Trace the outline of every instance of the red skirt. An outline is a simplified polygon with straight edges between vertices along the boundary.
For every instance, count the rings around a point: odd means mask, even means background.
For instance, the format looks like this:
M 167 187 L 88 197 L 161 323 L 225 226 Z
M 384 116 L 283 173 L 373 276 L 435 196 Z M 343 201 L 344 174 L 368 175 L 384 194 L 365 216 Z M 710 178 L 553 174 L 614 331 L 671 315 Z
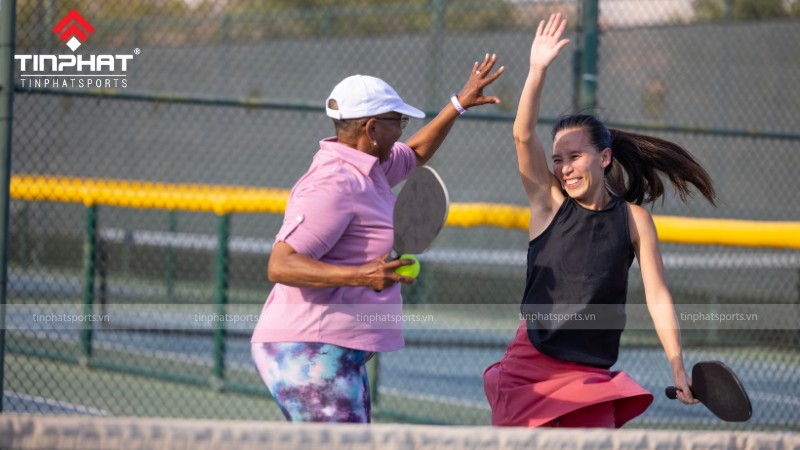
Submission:
M 530 342 L 527 333 L 526 322 L 522 321 L 514 339 L 510 343 L 506 353 L 500 361 L 488 367 L 484 373 L 484 387 L 492 412 L 492 425 L 500 426 L 536 427 L 546 425 L 564 415 L 586 407 L 612 401 L 615 413 L 614 421 L 617 428 L 644 412 L 653 401 L 653 396 L 624 372 L 592 367 L 556 359 L 540 353 Z

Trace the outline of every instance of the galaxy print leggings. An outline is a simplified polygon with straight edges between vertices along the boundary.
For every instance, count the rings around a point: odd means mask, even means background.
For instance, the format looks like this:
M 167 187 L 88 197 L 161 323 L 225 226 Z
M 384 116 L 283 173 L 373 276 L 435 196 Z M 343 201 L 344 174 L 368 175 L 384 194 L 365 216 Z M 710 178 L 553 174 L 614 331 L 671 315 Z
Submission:
M 343 422 L 370 423 L 370 407 L 369 384 L 365 363 L 372 357 L 373 352 L 355 350 L 324 343 L 253 343 L 251 347 L 252 358 L 261 377 L 270 391 L 287 420 L 294 422 Z

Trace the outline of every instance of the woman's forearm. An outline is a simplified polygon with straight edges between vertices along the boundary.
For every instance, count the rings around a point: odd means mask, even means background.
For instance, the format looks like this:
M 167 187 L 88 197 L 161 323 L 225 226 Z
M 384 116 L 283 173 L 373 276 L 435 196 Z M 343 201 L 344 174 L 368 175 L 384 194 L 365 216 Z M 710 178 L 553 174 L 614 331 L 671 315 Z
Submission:
M 269 281 L 295 287 L 303 287 L 326 288 L 356 285 L 358 267 L 342 266 L 325 263 L 295 252 L 284 252 L 276 251 L 271 255 L 268 267 L 268 275 Z
M 673 375 L 679 374 L 685 371 L 683 363 L 681 335 L 680 328 L 671 298 L 663 300 L 648 301 L 648 308 L 655 326 L 658 337 L 672 368 Z

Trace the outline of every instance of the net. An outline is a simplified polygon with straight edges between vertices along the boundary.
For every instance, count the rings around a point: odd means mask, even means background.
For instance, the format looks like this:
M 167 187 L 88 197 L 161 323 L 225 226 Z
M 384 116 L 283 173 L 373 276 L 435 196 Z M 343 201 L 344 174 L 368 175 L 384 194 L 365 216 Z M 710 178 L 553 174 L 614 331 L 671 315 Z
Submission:
M 362 425 L 342 424 L 294 424 L 282 422 L 230 421 L 113 417 L 56 416 L 0 414 L 0 449 L 121 449 L 172 449 L 189 449 L 196 450 L 234 448 L 242 450 L 257 449 L 343 449 L 354 450 L 379 448 L 383 450 L 472 449 L 520 449 L 525 448 L 548 449 L 716 449 L 800 449 L 800 434 L 780 432 L 697 431 L 676 433 L 671 431 L 639 430 L 581 430 L 578 434 L 573 430 L 552 430 L 519 428 L 455 427 L 385 424 Z

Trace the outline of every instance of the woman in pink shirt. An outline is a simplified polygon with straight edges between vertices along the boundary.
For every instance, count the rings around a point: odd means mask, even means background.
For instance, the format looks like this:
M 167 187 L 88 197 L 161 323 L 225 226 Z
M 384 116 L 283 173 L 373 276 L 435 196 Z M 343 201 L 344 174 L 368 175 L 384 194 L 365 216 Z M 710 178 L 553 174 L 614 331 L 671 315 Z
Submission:
M 326 112 L 333 120 L 337 136 L 322 140 L 310 168 L 292 188 L 282 227 L 276 237 L 268 268 L 269 280 L 276 283 L 264 306 L 252 338 L 252 356 L 259 373 L 288 420 L 297 421 L 369 423 L 370 419 L 369 388 L 365 363 L 374 353 L 397 350 L 404 345 L 401 322 L 395 319 L 402 315 L 401 283 L 411 284 L 414 280 L 397 275 L 394 269 L 413 262 L 408 260 L 386 261 L 393 245 L 393 209 L 395 198 L 391 189 L 409 176 L 414 168 L 427 162 L 441 145 L 458 116 L 470 107 L 501 102 L 498 98 L 483 95 L 483 89 L 503 74 L 503 67 L 492 73 L 497 57 L 487 55 L 481 63 L 476 62 L 464 87 L 438 115 L 404 143 L 398 141 L 410 117 L 425 118 L 423 112 L 405 103 L 391 86 L 378 78 L 356 75 L 346 78 L 335 87 L 327 100 Z

